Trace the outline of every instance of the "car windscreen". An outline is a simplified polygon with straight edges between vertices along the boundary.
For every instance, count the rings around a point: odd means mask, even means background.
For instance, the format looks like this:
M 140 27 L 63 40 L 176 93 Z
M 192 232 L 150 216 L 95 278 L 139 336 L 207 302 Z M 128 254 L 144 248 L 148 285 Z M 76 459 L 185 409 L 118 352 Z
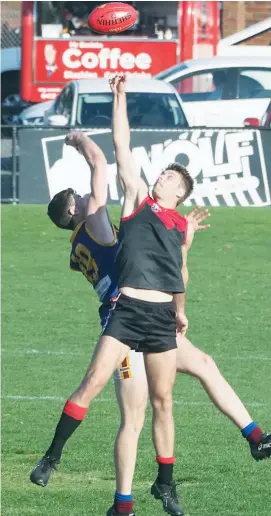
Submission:
M 159 80 L 163 80 L 169 76 L 177 72 L 181 72 L 183 70 L 187 69 L 187 66 L 184 64 L 177 64 L 155 75 L 154 78 Z
M 131 128 L 165 128 L 170 129 L 188 127 L 186 119 L 178 99 L 174 93 L 148 93 L 136 92 L 127 94 L 127 101 L 129 122 Z M 79 94 L 78 99 L 76 125 L 91 127 L 110 127 L 112 119 L 112 93 L 87 93 Z

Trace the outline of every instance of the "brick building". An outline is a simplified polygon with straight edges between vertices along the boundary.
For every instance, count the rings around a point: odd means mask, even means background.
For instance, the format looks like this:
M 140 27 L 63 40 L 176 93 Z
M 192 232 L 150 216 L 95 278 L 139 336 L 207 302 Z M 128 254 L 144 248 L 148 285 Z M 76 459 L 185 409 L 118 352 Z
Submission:
M 271 1 L 268 0 L 264 1 L 223 1 L 220 3 L 222 7 L 221 26 L 222 37 L 224 38 L 265 19 L 271 17 Z M 21 2 L 17 1 L 1 1 L 1 18 L 2 34 L 1 41 L 2 47 L 13 46 L 20 43 L 20 37 L 18 33 L 20 26 L 20 6 Z M 243 44 L 266 45 L 271 45 L 271 32 L 269 31 Z
M 271 17 L 271 1 L 222 1 L 222 37 L 224 38 L 242 30 L 242 29 Z M 242 44 L 245 45 L 271 45 L 271 31 L 268 31 Z

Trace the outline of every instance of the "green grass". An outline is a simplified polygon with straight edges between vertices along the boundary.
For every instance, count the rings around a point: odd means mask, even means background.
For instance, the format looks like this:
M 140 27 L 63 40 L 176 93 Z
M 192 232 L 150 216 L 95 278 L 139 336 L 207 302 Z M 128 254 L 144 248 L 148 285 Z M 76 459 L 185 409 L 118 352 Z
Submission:
M 2 210 L 3 226 L 2 253 L 2 467 L 2 515 L 7 516 L 45 516 L 53 514 L 58 516 L 103 516 L 111 502 L 114 489 L 114 473 L 112 449 L 119 419 L 112 381 L 92 406 L 87 419 L 67 445 L 60 468 L 46 489 L 39 489 L 28 481 L 30 470 L 49 444 L 63 404 L 62 400 L 18 400 L 8 396 L 59 397 L 65 399 L 76 386 L 84 372 L 99 333 L 97 312 L 98 302 L 84 278 L 69 271 L 69 233 L 57 229 L 50 224 L 43 206 L 4 206 Z M 271 431 L 270 332 L 271 279 L 270 268 L 271 243 L 270 222 L 270 209 L 222 208 L 212 210 L 211 229 L 197 235 L 189 258 L 190 280 L 187 309 L 190 325 L 189 338 L 213 356 L 224 374 L 248 407 L 254 419 L 267 430 Z M 248 446 L 236 428 L 212 406 L 198 382 L 190 377 L 178 375 L 175 387 L 175 399 L 184 403 L 175 405 L 176 435 L 176 477 L 182 480 L 181 497 L 187 516 L 268 516 L 270 512 L 271 462 L 267 461 L 257 464 L 250 457 Z M 151 414 L 149 410 L 140 442 L 134 486 L 137 516 L 158 516 L 163 514 L 160 505 L 149 496 L 149 488 L 156 473 L 150 426 Z M 114 222 L 118 222 L 119 210 L 112 207 L 111 212 Z

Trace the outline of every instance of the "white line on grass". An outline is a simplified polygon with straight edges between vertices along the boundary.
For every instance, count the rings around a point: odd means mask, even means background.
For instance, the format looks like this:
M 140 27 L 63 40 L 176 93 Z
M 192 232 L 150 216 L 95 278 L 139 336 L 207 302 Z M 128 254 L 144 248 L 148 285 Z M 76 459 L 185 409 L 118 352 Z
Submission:
M 67 400 L 66 398 L 57 396 L 30 396 L 12 395 L 8 395 L 3 397 L 6 399 L 21 401 L 61 401 L 63 402 Z M 95 402 L 101 402 L 110 403 L 115 402 L 114 398 L 99 398 L 92 400 Z
M 52 396 L 30 396 L 12 395 L 3 396 L 5 399 L 21 401 L 61 401 L 63 402 L 67 400 L 64 397 Z M 211 402 L 192 401 L 180 400 L 174 400 L 174 405 L 193 406 L 200 406 L 198 407 L 212 406 Z M 96 398 L 93 402 L 112 403 L 116 403 L 116 398 Z M 247 404 L 248 406 L 255 407 L 263 407 L 268 406 L 271 404 L 259 402 L 252 402 Z
M 265 361 L 271 361 L 271 357 L 267 356 L 252 355 L 236 356 L 224 355 L 220 355 L 222 356 L 216 356 L 214 357 L 218 360 L 228 360 L 237 361 L 239 360 L 244 361 L 254 360 Z
M 6 348 L 2 348 L 2 352 L 5 352 L 10 355 L 14 356 L 19 354 L 33 356 L 42 355 L 46 355 L 51 356 L 49 355 L 60 356 L 83 356 L 88 357 L 88 352 L 84 353 L 79 351 L 79 352 L 57 350 L 47 350 L 27 349 L 23 349 L 11 350 Z M 247 361 L 253 360 L 262 361 L 271 361 L 271 356 L 259 355 L 229 356 L 231 355 L 216 355 L 214 352 L 213 355 L 216 360 Z M 91 355 L 89 352 L 89 358 Z
M 77 353 L 70 351 L 65 351 L 57 350 L 59 351 L 51 350 L 40 350 L 32 349 L 28 349 L 24 351 L 23 350 L 23 354 L 32 355 L 47 355 L 66 356 L 81 356 L 84 354 L 82 353 Z
M 55 396 L 29 396 L 11 395 L 8 395 L 3 398 L 14 400 L 27 401 L 64 401 L 64 398 Z

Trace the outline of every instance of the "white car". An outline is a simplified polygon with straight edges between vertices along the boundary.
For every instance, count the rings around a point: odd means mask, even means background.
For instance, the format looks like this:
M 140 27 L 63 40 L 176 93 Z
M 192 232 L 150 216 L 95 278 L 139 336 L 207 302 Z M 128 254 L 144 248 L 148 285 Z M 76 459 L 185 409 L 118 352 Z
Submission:
M 262 117 L 271 99 L 271 62 L 269 58 L 256 56 L 249 57 L 243 56 L 220 56 L 207 59 L 189 60 L 159 73 L 155 78 L 160 79 L 172 84 L 176 88 L 182 99 L 187 117 L 193 126 L 222 127 L 242 127 L 245 118 Z
M 67 84 L 60 94 L 54 101 L 44 102 L 26 109 L 20 114 L 19 121 L 25 125 L 41 125 L 87 127 L 99 128 L 104 127 L 111 127 L 112 113 L 112 95 L 107 79 L 92 79 L 74 81 Z M 183 111 L 181 100 L 174 87 L 160 80 L 148 79 L 128 79 L 126 87 L 127 94 L 128 114 L 131 128 L 151 129 L 155 128 L 171 129 L 188 128 L 188 123 Z

